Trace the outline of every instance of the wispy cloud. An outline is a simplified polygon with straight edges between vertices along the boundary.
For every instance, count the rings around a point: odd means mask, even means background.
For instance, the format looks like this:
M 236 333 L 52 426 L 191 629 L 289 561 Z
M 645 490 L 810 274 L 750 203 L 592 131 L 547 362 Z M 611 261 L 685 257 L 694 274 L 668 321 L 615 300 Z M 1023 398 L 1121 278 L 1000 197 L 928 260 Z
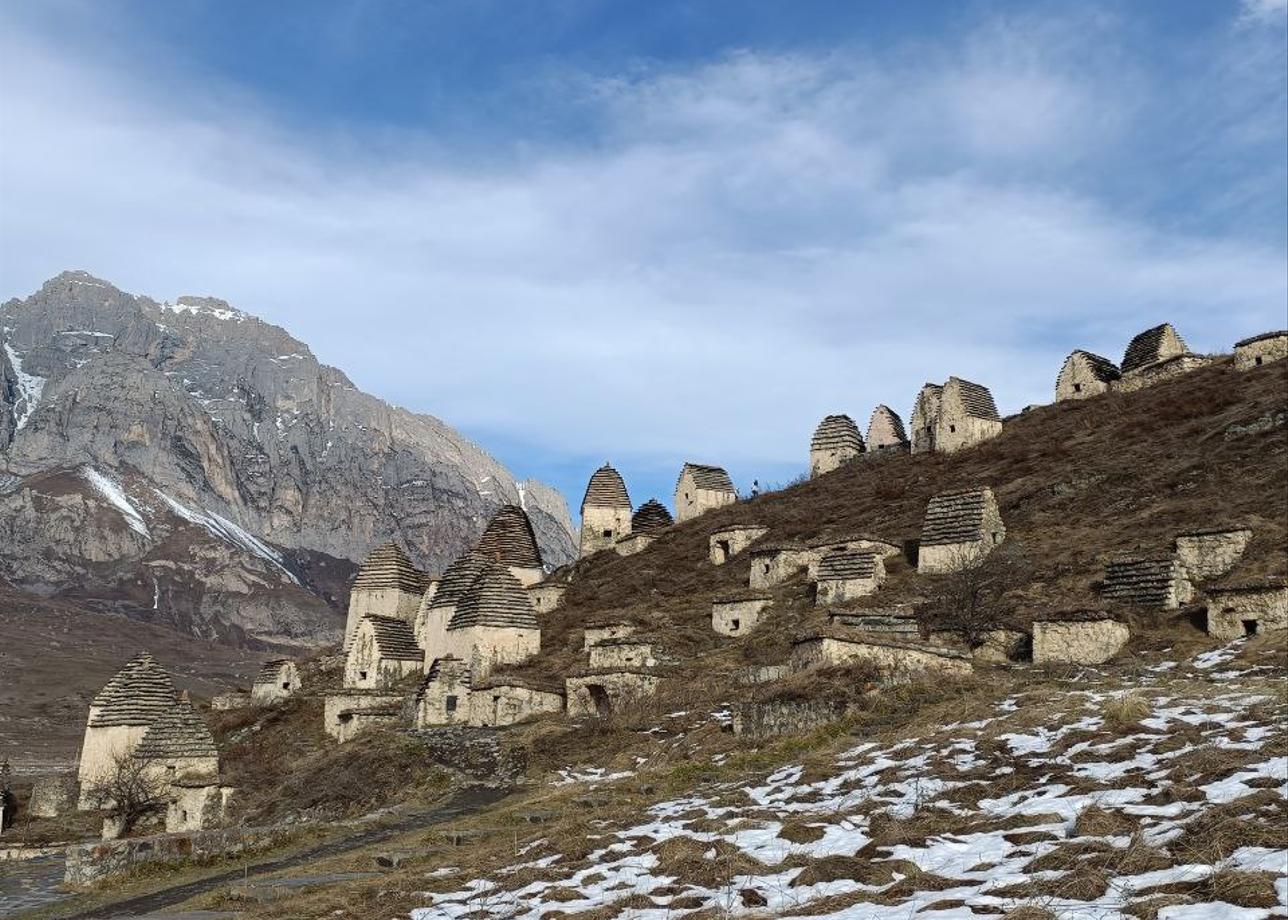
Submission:
M 1160 99 L 1164 81 L 1115 45 L 1121 23 L 1097 14 L 1070 24 L 1033 19 L 989 20 L 959 39 L 871 52 L 763 53 L 750 49 L 686 68 L 643 67 L 611 78 L 561 74 L 543 104 L 581 108 L 589 129 L 573 143 L 512 147 L 492 158 L 461 154 L 440 139 L 405 132 L 380 138 L 285 131 L 240 90 L 111 65 L 32 32 L 5 28 L 0 282 L 5 295 L 21 295 L 61 268 L 82 267 L 154 296 L 213 292 L 290 329 L 371 391 L 481 433 L 497 432 L 550 458 L 604 457 L 652 471 L 691 456 L 729 463 L 748 480 L 802 463 L 809 431 L 823 413 L 844 410 L 863 420 L 878 401 L 906 412 L 920 382 L 958 374 L 992 385 L 1005 410 L 1047 399 L 1062 356 L 1077 346 L 1116 356 L 1134 330 L 1170 318 L 1198 349 L 1223 348 L 1240 335 L 1281 323 L 1287 289 L 1282 238 L 1193 224 L 1121 192 L 1128 167 L 1148 186 L 1141 151 L 1192 143 L 1174 120 L 1151 114 L 1165 104 L 1204 114 L 1205 144 L 1258 151 L 1282 142 L 1282 124 L 1258 138 L 1283 77 L 1225 67 L 1248 36 L 1232 26 L 1253 4 L 1244 4 L 1204 67 L 1221 74 L 1223 98 Z M 1199 211 L 1223 197 L 1283 191 L 1281 173 L 1209 175 L 1213 187 L 1190 190 Z

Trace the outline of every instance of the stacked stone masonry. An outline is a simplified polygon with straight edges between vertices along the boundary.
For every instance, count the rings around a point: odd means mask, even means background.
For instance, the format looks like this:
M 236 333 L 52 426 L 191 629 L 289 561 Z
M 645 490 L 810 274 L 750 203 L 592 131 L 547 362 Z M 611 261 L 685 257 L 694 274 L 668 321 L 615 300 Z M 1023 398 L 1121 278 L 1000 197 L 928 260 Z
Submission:
M 909 450 L 910 445 L 902 420 L 899 415 L 887 406 L 879 404 L 874 410 L 869 421 L 866 443 L 868 450 L 872 452 L 903 452 Z
M 346 650 L 362 616 L 373 615 L 398 618 L 413 623 L 429 584 L 428 576 L 416 569 L 406 554 L 396 543 L 390 541 L 378 546 L 362 564 L 351 588 L 343 645 Z
M 745 550 L 768 532 L 768 527 L 756 524 L 736 524 L 714 530 L 709 536 L 709 558 L 713 565 L 722 565 Z
M 532 608 L 538 614 L 550 613 L 560 605 L 568 589 L 568 584 L 560 582 L 541 582 L 527 588 L 528 594 Z
M 476 679 L 484 677 L 497 665 L 519 663 L 538 653 L 540 646 L 540 626 L 523 585 L 505 569 L 493 563 L 486 563 L 478 577 L 458 603 L 447 627 L 444 654 L 452 655 L 470 663 L 471 671 Z
M 1109 391 L 1122 376 L 1118 366 L 1108 359 L 1087 351 L 1075 350 L 1066 360 L 1057 377 L 1055 397 L 1057 401 L 1089 398 Z
M 1229 640 L 1288 629 L 1288 582 L 1281 578 L 1268 578 L 1259 580 L 1233 583 L 1208 589 L 1207 625 L 1209 634 L 1218 639 Z
M 789 580 L 798 574 L 807 570 L 815 555 L 815 551 L 808 547 L 800 544 L 787 543 L 755 548 L 750 554 L 750 569 L 748 585 L 751 589 L 761 590 L 773 587 Z
M 826 606 L 844 604 L 872 594 L 879 589 L 885 577 L 884 557 L 872 550 L 855 551 L 842 549 L 833 551 L 822 557 L 818 564 L 816 586 L 816 604 Z
M 863 438 L 856 424 L 848 415 L 827 415 L 816 428 L 810 443 L 810 462 L 811 476 L 815 477 L 834 470 L 860 456 L 865 450 Z
M 262 666 L 252 686 L 251 696 L 254 703 L 261 705 L 270 705 L 297 693 L 302 687 L 298 669 L 294 662 L 288 659 L 275 659 L 267 662 Z
M 1106 600 L 1126 604 L 1172 610 L 1191 600 L 1193 592 L 1185 567 L 1173 556 L 1152 558 L 1125 558 L 1112 561 L 1107 565 L 1101 593 Z
M 1005 539 L 1006 531 L 992 490 L 987 487 L 934 496 L 929 503 L 923 523 L 918 552 L 918 572 L 922 574 L 945 574 L 975 564 Z
M 719 634 L 732 637 L 742 636 L 754 630 L 759 623 L 762 613 L 773 604 L 772 595 L 760 592 L 746 592 L 746 593 L 717 598 L 712 603 L 712 629 Z
M 631 635 L 637 631 L 637 625 L 626 622 L 605 622 L 586 625 L 583 630 L 583 651 L 588 651 L 593 647 L 608 640 L 623 638 Z
M 389 688 L 411 674 L 419 673 L 423 669 L 424 651 L 417 643 L 412 627 L 405 621 L 397 618 L 371 615 L 363 617 L 353 635 L 345 658 L 344 685 L 347 689 L 375 690 Z
M 589 668 L 594 669 L 624 669 L 653 668 L 659 664 L 661 656 L 650 641 L 632 636 L 605 639 L 589 647 Z
M 548 690 L 506 681 L 494 681 L 473 689 L 469 697 L 469 725 L 483 727 L 505 727 L 540 715 L 561 713 L 565 707 L 563 690 Z
M 1244 339 L 1236 343 L 1234 349 L 1235 368 L 1240 371 L 1245 371 L 1288 358 L 1288 330 L 1264 333 Z
M 1088 665 L 1096 665 L 1108 661 L 1118 653 L 1130 638 L 1129 627 L 1104 613 L 1095 611 L 1075 611 L 1068 613 L 1056 613 L 1034 620 L 1032 637 L 1032 655 L 1035 664 L 1061 663 Z
M 1177 560 L 1182 564 L 1188 577 L 1195 581 L 1206 581 L 1222 576 L 1233 570 L 1243 555 L 1254 533 L 1248 528 L 1213 528 L 1178 534 L 1175 539 L 1175 551 Z
M 663 679 L 660 675 L 643 671 L 620 670 L 571 675 L 566 680 L 566 704 L 569 717 L 604 717 L 628 707 L 635 702 L 656 692 Z
M 631 532 L 657 533 L 671 526 L 674 522 L 670 512 L 656 498 L 651 498 L 642 505 L 634 514 L 631 519 Z
M 675 496 L 676 520 L 683 523 L 710 510 L 737 502 L 737 493 L 727 472 L 720 467 L 685 462 L 677 481 Z
M 471 676 L 467 662 L 452 656 L 445 656 L 433 662 L 416 696 L 414 723 L 417 727 L 453 724 L 467 721 L 469 717 L 469 700 L 471 689 Z
M 580 556 L 585 557 L 604 549 L 611 549 L 618 540 L 632 532 L 632 506 L 625 484 L 620 475 L 612 466 L 606 463 L 591 476 L 581 506 Z
M 800 670 L 820 666 L 831 666 L 859 663 L 871 666 L 884 684 L 899 684 L 918 679 L 928 673 L 947 675 L 967 675 L 972 669 L 970 659 L 958 652 L 926 644 L 917 644 L 857 635 L 844 637 L 829 635 L 805 637 L 793 644 L 792 656 L 795 669 Z

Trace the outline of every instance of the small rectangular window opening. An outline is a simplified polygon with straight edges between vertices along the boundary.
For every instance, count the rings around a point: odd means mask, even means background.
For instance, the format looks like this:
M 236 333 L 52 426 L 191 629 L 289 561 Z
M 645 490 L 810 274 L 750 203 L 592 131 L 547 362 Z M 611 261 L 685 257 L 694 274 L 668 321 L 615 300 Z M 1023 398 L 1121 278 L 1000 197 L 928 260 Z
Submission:
M 731 620 L 731 631 L 738 631 L 740 627 L 740 619 L 735 618 Z
M 1074 383 L 1073 388 L 1074 392 L 1082 392 L 1082 383 Z
M 1258 621 L 1254 619 L 1246 619 L 1241 621 L 1244 633 L 1248 636 L 1255 636 L 1257 633 L 1258 625 Z
M 458 701 L 455 695 L 446 696 L 445 707 L 446 712 L 450 713 L 456 711 Z

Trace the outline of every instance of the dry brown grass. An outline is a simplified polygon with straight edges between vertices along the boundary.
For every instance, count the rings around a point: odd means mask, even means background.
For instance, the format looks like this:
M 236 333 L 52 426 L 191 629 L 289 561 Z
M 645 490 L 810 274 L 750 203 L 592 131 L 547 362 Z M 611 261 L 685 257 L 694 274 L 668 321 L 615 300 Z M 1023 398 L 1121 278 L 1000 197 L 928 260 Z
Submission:
M 1130 693 L 1114 698 L 1106 703 L 1103 708 L 1104 723 L 1106 728 L 1122 733 L 1137 730 L 1141 720 L 1147 718 L 1152 711 L 1149 699 L 1140 693 Z

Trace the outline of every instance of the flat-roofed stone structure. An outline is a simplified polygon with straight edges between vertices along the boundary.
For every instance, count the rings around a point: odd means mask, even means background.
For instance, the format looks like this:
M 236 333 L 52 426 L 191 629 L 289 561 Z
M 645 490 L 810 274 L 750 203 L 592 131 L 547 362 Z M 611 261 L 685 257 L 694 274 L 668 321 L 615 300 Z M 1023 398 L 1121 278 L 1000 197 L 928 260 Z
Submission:
M 971 659 L 959 652 L 930 644 L 909 642 L 869 634 L 835 635 L 831 631 L 804 636 L 793 643 L 792 660 L 795 670 L 802 670 L 814 667 L 864 663 L 874 668 L 883 684 L 905 683 L 929 675 L 966 675 L 972 672 Z
M 1261 334 L 1240 340 L 1234 345 L 1234 358 L 1236 370 L 1245 371 L 1288 358 L 1288 330 L 1281 330 Z
M 429 583 L 428 577 L 416 568 L 403 550 L 392 540 L 377 546 L 362 564 L 351 587 L 343 646 L 346 651 L 360 620 L 367 615 L 373 615 L 398 618 L 413 623 Z
M 1174 556 L 1154 556 L 1150 557 L 1121 557 L 1108 562 L 1100 594 L 1106 600 L 1124 604 L 1173 610 L 1192 599 L 1193 589 L 1184 566 Z
M 386 689 L 400 682 L 407 676 L 421 672 L 424 666 L 424 650 L 417 644 L 411 624 L 398 618 L 369 615 L 360 620 L 345 657 L 344 686 L 349 689 Z
M 1082 399 L 1108 392 L 1122 376 L 1118 366 L 1108 359 L 1087 351 L 1075 350 L 1066 359 L 1058 375 L 1055 390 L 1055 401 Z
M 569 586 L 567 582 L 553 581 L 548 580 L 526 587 L 533 610 L 538 614 L 543 614 L 551 612 L 561 604 Z
M 664 678 L 661 674 L 644 669 L 624 669 L 598 670 L 591 669 L 576 672 L 565 679 L 565 693 L 567 712 L 570 717 L 606 717 L 642 698 L 654 694 Z
M 926 382 L 918 393 L 910 420 L 911 428 L 911 453 L 932 453 L 937 449 L 936 439 L 943 387 L 937 384 Z
M 809 455 L 812 478 L 834 470 L 862 455 L 865 450 L 863 438 L 854 420 L 846 414 L 827 415 L 816 428 L 811 439 Z
M 623 620 L 602 620 L 592 623 L 587 623 L 583 629 L 583 651 L 588 651 L 596 645 L 607 640 L 623 638 L 634 634 L 639 627 L 634 623 Z
M 1001 433 L 1003 424 L 990 391 L 983 385 L 951 376 L 942 388 L 940 399 L 940 412 L 935 439 L 935 450 L 948 453 L 967 448 L 997 436 Z
M 1231 572 L 1242 557 L 1253 536 L 1252 530 L 1246 527 L 1228 526 L 1193 530 L 1177 534 L 1175 540 L 1175 556 L 1184 567 L 1187 575 L 1192 581 L 1207 581 Z
M 1207 627 L 1210 635 L 1224 641 L 1288 628 L 1288 581 L 1282 577 L 1265 578 L 1234 581 L 1206 589 L 1208 600 Z
M 613 548 L 618 555 L 625 556 L 633 555 L 646 549 L 657 537 L 657 533 L 640 531 L 628 534 L 615 541 Z
M 675 496 L 676 520 L 683 523 L 710 510 L 737 502 L 737 493 L 727 472 L 720 467 L 686 462 L 683 466 L 677 481 Z
M 166 834 L 175 834 L 212 828 L 223 824 L 236 790 L 217 781 L 197 777 L 178 779 L 170 784 L 165 823 Z
M 645 638 L 632 635 L 620 637 L 604 639 L 589 647 L 589 667 L 593 669 L 652 668 L 660 664 L 663 656 L 656 648 L 655 643 Z
M 78 781 L 81 790 L 79 806 L 82 810 L 92 807 L 86 794 L 114 769 L 117 759 L 135 754 L 148 729 L 161 718 L 180 705 L 171 677 L 145 652 L 133 659 L 115 674 L 91 702 L 79 760 Z
M 540 626 L 523 585 L 503 567 L 488 562 L 483 570 L 458 603 L 446 632 L 446 652 L 468 662 L 474 679 L 478 680 L 487 675 L 496 665 L 520 663 L 538 653 L 540 649 Z
M 422 606 L 417 615 L 415 630 L 417 644 L 426 652 L 425 658 L 426 666 L 432 665 L 434 659 L 447 654 L 447 628 L 460 601 L 478 578 L 489 562 L 481 555 L 472 551 L 462 556 L 449 565 L 439 580 L 436 592 Z
M 1114 657 L 1128 641 L 1130 634 L 1129 628 L 1106 611 L 1090 610 L 1075 610 L 1044 613 L 1033 619 L 1033 660 L 1034 664 L 1063 663 L 1094 665 L 1103 663 Z
M 725 636 L 736 637 L 744 635 L 754 630 L 760 621 L 761 615 L 773 602 L 773 596 L 766 592 L 749 590 L 715 598 L 712 605 L 712 627 L 715 632 Z
M 870 595 L 879 589 L 885 577 L 884 558 L 874 550 L 858 550 L 838 549 L 828 553 L 819 561 L 816 582 L 816 604 L 824 606 L 843 604 Z
M 484 727 L 501 727 L 514 724 L 536 716 L 561 713 L 565 709 L 564 689 L 540 685 L 512 676 L 495 676 L 486 680 L 473 688 L 470 694 L 469 725 Z
M 469 720 L 469 698 L 471 690 L 471 677 L 468 663 L 451 655 L 434 659 L 416 695 L 414 723 L 416 727 L 423 727 L 461 723 Z
M 543 561 L 531 522 L 526 512 L 517 505 L 508 504 L 502 506 L 493 516 L 479 540 L 474 551 L 488 561 L 502 565 L 524 586 L 533 584 L 543 579 L 545 575 Z
M 327 735 L 343 743 L 372 728 L 380 726 L 396 726 L 402 722 L 404 698 L 402 694 L 383 691 L 348 689 L 327 694 L 324 704 L 324 730 Z
M 929 502 L 923 523 L 918 552 L 918 573 L 923 574 L 945 574 L 975 564 L 1005 539 L 1006 531 L 992 490 L 988 486 L 934 496 Z
M 768 533 L 768 528 L 764 525 L 748 523 L 742 523 L 719 527 L 711 532 L 708 539 L 709 547 L 709 558 L 713 565 L 722 565 L 745 550 L 753 543 Z
M 776 586 L 807 570 L 813 558 L 814 551 L 804 544 L 789 541 L 759 546 L 750 551 L 750 570 L 748 586 L 753 589 L 764 589 Z
M 297 665 L 292 660 L 281 658 L 265 662 L 253 682 L 251 694 L 253 702 L 260 705 L 270 705 L 295 694 L 303 687 Z
M 619 473 L 607 462 L 590 477 L 581 507 L 580 556 L 585 557 L 600 550 L 613 548 L 617 540 L 632 532 L 632 505 L 624 482 Z
M 869 452 L 876 453 L 888 452 L 892 453 L 907 452 L 910 448 L 908 437 L 901 417 L 885 404 L 877 406 L 873 411 L 870 418 L 867 432 L 866 445 Z

